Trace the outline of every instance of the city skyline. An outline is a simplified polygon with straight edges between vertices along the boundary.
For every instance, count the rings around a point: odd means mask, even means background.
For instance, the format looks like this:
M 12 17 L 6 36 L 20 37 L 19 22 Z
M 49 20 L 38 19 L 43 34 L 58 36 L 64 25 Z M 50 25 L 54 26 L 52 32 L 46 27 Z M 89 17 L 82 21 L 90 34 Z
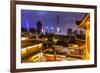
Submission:
M 27 29 L 28 30 L 31 28 L 33 28 L 37 29 L 36 25 L 37 27 L 37 23 L 39 20 L 42 24 L 42 29 L 46 31 L 51 31 L 49 32 L 54 31 L 55 32 L 56 31 L 60 31 L 60 29 L 62 34 L 66 34 L 68 28 L 72 28 L 74 30 L 80 30 L 76 24 L 76 20 L 82 20 L 85 14 L 86 13 L 82 13 L 70 12 L 63 12 L 49 11 L 43 11 L 29 10 L 21 10 L 21 18 L 22 22 L 21 23 L 21 27 L 23 27 Z

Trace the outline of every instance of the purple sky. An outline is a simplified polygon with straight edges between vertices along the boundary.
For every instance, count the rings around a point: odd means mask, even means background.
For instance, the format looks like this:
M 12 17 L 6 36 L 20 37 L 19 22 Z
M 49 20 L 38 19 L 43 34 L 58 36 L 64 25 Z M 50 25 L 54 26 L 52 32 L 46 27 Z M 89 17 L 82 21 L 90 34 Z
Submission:
M 73 12 L 63 12 L 49 11 L 43 11 L 29 10 L 21 10 L 21 25 L 22 27 L 27 28 L 27 23 L 30 29 L 31 28 L 36 28 L 36 25 L 37 21 L 41 20 L 40 21 L 42 22 L 42 26 L 44 29 L 48 28 L 52 28 L 53 27 L 54 28 L 57 24 L 57 16 L 59 16 L 59 26 L 60 28 L 63 32 L 68 30 L 66 29 L 68 28 L 72 28 L 73 30 L 78 29 L 77 24 L 76 26 L 75 20 L 82 20 L 83 16 L 84 18 L 85 13 L 81 13 L 77 12 L 79 13 Z

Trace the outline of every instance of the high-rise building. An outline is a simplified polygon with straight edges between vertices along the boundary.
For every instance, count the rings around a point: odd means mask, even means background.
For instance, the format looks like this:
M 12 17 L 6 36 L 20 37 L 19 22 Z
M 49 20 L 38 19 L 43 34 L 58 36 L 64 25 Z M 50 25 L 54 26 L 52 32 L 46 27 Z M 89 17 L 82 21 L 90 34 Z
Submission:
M 68 28 L 67 31 L 67 35 L 72 36 L 72 28 Z
M 61 34 L 60 31 L 59 20 L 59 15 L 57 15 L 57 19 L 56 30 L 56 34 Z
M 78 30 L 77 29 L 73 31 L 73 35 L 78 35 Z
M 42 25 L 41 21 L 38 21 L 37 24 L 37 32 L 39 35 L 42 31 Z

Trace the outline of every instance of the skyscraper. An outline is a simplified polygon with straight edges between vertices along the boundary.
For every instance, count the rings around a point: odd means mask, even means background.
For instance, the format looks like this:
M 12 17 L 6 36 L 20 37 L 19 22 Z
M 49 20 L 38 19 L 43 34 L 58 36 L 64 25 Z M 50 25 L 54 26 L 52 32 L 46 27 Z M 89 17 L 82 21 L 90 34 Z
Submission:
M 59 23 L 59 15 L 57 15 L 57 19 L 56 30 L 56 34 L 60 34 L 60 30 Z
M 41 21 L 38 21 L 37 24 L 37 32 L 39 35 L 42 31 L 42 25 Z
M 67 31 L 67 35 L 72 36 L 72 28 L 68 28 Z

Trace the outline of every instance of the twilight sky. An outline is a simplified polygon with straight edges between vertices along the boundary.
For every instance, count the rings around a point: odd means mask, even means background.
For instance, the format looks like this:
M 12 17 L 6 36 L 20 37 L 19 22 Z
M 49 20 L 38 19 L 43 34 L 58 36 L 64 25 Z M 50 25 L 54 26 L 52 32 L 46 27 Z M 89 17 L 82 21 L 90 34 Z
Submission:
M 39 22 L 39 19 L 42 23 L 42 28 L 44 29 L 48 29 L 50 32 L 50 28 L 51 30 L 52 28 L 55 29 L 55 26 L 59 26 L 60 27 L 60 31 L 61 29 L 63 33 L 66 33 L 68 28 L 72 28 L 73 30 L 78 29 L 78 28 L 75 22 L 77 20 L 82 20 L 83 16 L 84 18 L 85 13 L 81 13 L 77 12 L 79 13 L 73 12 L 63 12 L 49 11 L 43 11 L 29 10 L 21 10 L 21 25 L 22 27 L 27 28 L 27 24 L 29 28 L 36 28 L 36 24 L 38 20 Z M 57 16 L 59 16 L 59 24 L 57 24 Z

